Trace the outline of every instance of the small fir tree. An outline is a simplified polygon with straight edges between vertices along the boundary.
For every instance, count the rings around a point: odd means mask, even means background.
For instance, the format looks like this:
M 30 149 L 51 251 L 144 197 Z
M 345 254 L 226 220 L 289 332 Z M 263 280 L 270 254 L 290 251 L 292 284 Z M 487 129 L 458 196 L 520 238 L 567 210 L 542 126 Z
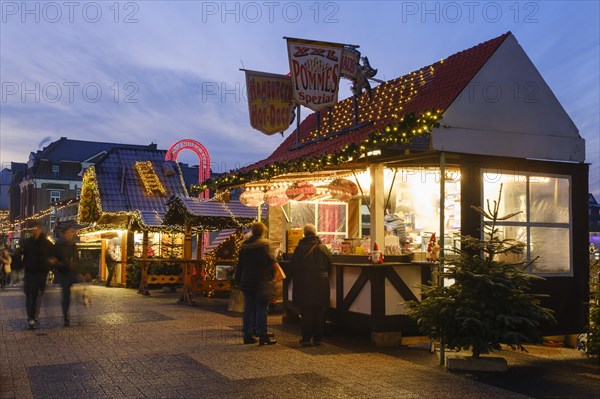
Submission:
M 496 222 L 510 219 L 519 213 L 514 213 L 500 217 L 499 210 L 502 191 L 501 186 L 498 201 L 487 202 L 487 211 L 480 207 L 471 207 L 483 217 L 484 239 L 467 236 L 460 236 L 460 249 L 452 250 L 459 256 L 452 258 L 446 258 L 441 277 L 454 283 L 448 286 L 434 285 L 422 285 L 423 300 L 420 302 L 412 301 L 408 303 L 410 316 L 416 320 L 421 330 L 432 339 L 441 339 L 450 350 L 471 350 L 474 358 L 501 349 L 501 344 L 509 345 L 513 349 L 526 350 L 522 344 L 542 341 L 537 330 L 541 323 L 555 322 L 552 310 L 540 306 L 540 295 L 530 294 L 529 289 L 532 279 L 542 279 L 524 272 L 537 258 L 529 262 L 509 262 L 498 260 L 499 256 L 511 254 L 522 254 L 526 244 L 514 239 L 501 239 Z

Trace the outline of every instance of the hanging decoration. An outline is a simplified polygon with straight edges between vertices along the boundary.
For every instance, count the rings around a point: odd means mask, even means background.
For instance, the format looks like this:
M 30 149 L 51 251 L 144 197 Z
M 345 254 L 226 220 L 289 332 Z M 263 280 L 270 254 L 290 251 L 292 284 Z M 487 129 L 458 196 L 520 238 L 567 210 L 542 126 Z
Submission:
M 239 199 L 242 204 L 249 207 L 256 207 L 262 205 L 264 202 L 264 193 L 259 190 L 246 190 L 241 194 Z
M 292 184 L 286 191 L 286 195 L 290 200 L 299 201 L 307 201 L 313 199 L 317 193 L 317 189 L 312 183 L 303 181 L 299 181 Z
M 266 192 L 264 196 L 265 200 L 269 206 L 280 206 L 285 204 L 289 202 L 289 198 L 286 194 L 286 188 L 275 188 Z
M 246 70 L 245 70 L 250 122 L 251 126 L 265 134 L 270 135 L 277 133 L 283 132 L 289 127 L 293 120 L 292 117 L 294 107 L 292 89 L 292 82 L 290 76 L 286 75 L 282 75 Z
M 328 190 L 332 198 L 337 200 L 346 202 L 350 200 L 353 196 L 358 194 L 358 188 L 356 184 L 349 180 L 343 179 L 336 179 L 328 185 Z

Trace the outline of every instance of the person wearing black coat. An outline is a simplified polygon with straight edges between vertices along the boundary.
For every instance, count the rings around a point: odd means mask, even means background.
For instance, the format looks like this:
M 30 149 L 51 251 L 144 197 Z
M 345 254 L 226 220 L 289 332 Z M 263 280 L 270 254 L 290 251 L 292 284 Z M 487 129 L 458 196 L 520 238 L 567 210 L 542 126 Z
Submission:
M 71 299 L 71 288 L 78 280 L 75 270 L 75 263 L 77 260 L 77 251 L 75 242 L 77 230 L 73 225 L 64 225 L 58 227 L 59 236 L 56 241 L 55 247 L 56 249 L 56 260 L 54 265 L 56 272 L 56 281 L 60 284 L 62 291 L 62 299 L 61 303 L 63 313 L 64 327 L 70 327 L 70 318 L 69 311 Z
M 269 245 L 270 241 L 264 237 L 267 227 L 261 222 L 252 224 L 250 237 L 242 243 L 240 248 L 239 259 L 234 278 L 243 293 L 245 302 L 243 317 L 243 332 L 244 344 L 249 344 L 257 342 L 253 335 L 255 327 L 258 331 L 260 345 L 269 344 L 275 344 L 276 340 L 268 335 L 267 326 L 267 310 L 270 299 L 269 292 L 269 285 L 274 277 L 274 266 L 275 260 L 271 255 Z
M 37 319 L 41 297 L 46 287 L 48 273 L 55 259 L 55 253 L 54 244 L 47 237 L 43 230 L 42 226 L 36 221 L 31 224 L 33 234 L 24 240 L 22 246 L 22 263 L 24 267 L 25 274 L 24 279 L 24 291 L 26 295 L 26 305 L 28 320 L 28 329 L 34 330 L 38 324 Z
M 303 346 L 319 345 L 322 339 L 325 320 L 325 310 L 329 303 L 330 291 L 329 277 L 332 270 L 332 265 L 329 251 L 316 234 L 316 229 L 314 225 L 308 223 L 304 228 L 304 236 L 300 241 L 293 254 L 291 267 L 293 283 L 292 299 L 294 304 L 300 308 L 302 338 L 300 342 Z

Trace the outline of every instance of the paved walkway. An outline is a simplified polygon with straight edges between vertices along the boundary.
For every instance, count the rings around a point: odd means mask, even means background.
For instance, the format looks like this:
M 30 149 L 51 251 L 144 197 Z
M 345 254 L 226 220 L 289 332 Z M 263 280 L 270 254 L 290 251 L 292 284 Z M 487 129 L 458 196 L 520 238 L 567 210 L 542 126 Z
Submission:
M 527 397 L 580 398 L 600 397 L 600 368 L 573 349 L 533 347 L 530 355 L 510 352 L 501 353 L 509 360 L 510 371 L 502 375 L 452 374 L 437 366 L 436 357 L 423 348 L 375 348 L 367 342 L 341 335 L 327 337 L 323 346 L 304 348 L 299 345 L 298 326 L 281 325 L 281 316 L 271 316 L 269 321 L 278 341 L 277 346 L 242 345 L 240 314 L 226 312 L 226 301 L 201 298 L 199 307 L 176 305 L 176 295 L 154 291 L 151 297 L 139 296 L 135 290 L 89 286 L 93 301 L 87 309 L 81 302 L 82 285 L 75 289 L 75 302 L 72 309 L 72 328 L 62 327 L 58 287 L 49 287 L 43 299 L 39 330 L 27 332 L 23 292 L 17 288 L 4 289 L 0 294 L 0 398 L 308 398 L 523 398 Z

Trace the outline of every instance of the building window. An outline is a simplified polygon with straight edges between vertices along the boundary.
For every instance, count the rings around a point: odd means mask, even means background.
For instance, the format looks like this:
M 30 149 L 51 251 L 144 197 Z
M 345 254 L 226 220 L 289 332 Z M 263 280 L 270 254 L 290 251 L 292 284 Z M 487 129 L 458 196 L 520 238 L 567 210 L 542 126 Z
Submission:
M 530 272 L 543 275 L 572 275 L 571 232 L 571 212 L 570 179 L 565 176 L 557 176 L 521 175 L 507 174 L 501 175 L 484 173 L 484 194 L 483 203 L 497 201 L 501 184 L 503 185 L 499 211 L 501 216 L 512 213 L 520 212 L 511 219 L 497 222 L 500 235 L 499 239 L 516 239 L 526 244 L 523 255 L 502 260 L 529 262 L 537 258 L 529 267 Z
M 81 194 L 81 188 L 77 188 L 76 191 L 76 195 L 78 198 Z
M 50 202 L 55 202 L 60 201 L 60 191 L 57 191 L 53 190 L 51 191 L 50 192 Z
M 56 220 L 56 216 L 55 215 L 51 215 L 49 218 L 49 230 L 51 233 L 54 229 Z
M 52 168 L 52 173 L 53 177 L 58 177 L 59 175 L 60 170 L 59 165 L 53 165 Z

